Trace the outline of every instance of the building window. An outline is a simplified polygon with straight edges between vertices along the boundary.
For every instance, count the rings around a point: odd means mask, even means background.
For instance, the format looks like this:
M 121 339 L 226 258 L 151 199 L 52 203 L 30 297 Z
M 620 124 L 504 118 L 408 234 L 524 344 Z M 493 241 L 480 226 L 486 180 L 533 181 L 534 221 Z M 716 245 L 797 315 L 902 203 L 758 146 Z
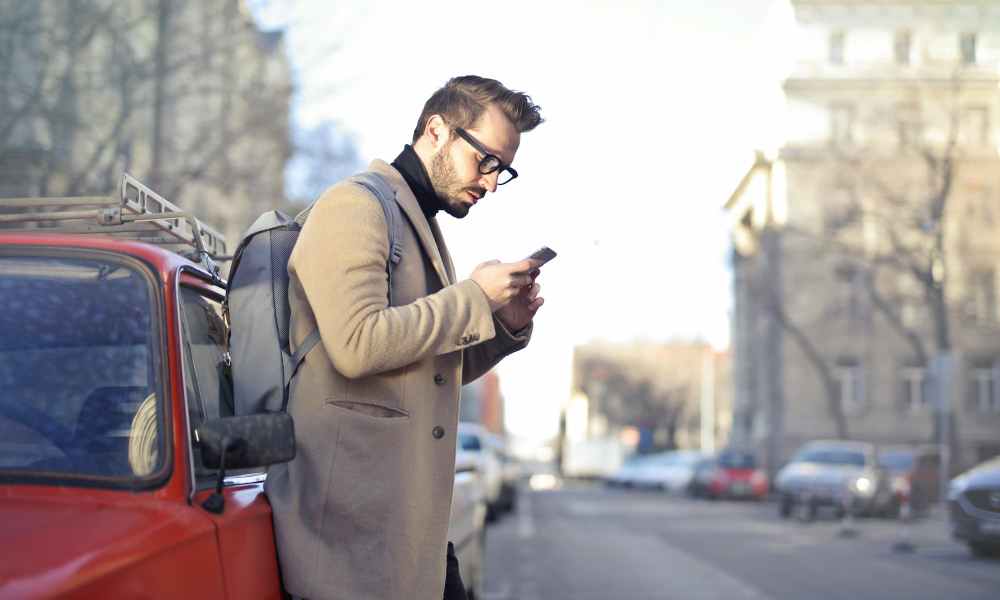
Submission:
M 930 409 L 930 396 L 928 388 L 928 379 L 926 373 L 926 369 L 922 367 L 908 366 L 900 369 L 900 378 L 902 397 L 902 407 L 909 412 L 924 412 Z
M 977 61 L 977 33 L 964 33 L 960 35 L 960 48 L 962 64 L 967 65 L 974 65 Z
M 971 397 L 976 410 L 981 413 L 993 413 L 1000 412 L 1000 398 L 998 392 L 998 374 L 998 365 L 994 364 L 990 366 L 979 366 L 972 369 L 970 387 Z
M 997 321 L 998 313 L 995 270 L 989 268 L 983 268 L 972 271 L 969 282 L 969 309 L 970 315 L 977 323 L 993 323 Z
M 867 316 L 865 298 L 866 294 L 865 283 L 865 273 L 852 264 L 846 263 L 835 266 L 834 270 L 841 289 L 841 301 L 843 305 L 843 313 L 846 317 L 850 325 L 862 324 Z
M 867 404 L 865 390 L 863 369 L 856 359 L 839 359 L 833 370 L 839 402 L 845 415 L 850 416 L 859 416 L 865 411 Z
M 844 59 L 846 34 L 842 31 L 835 31 L 830 34 L 829 41 L 829 59 L 831 64 L 839 65 L 843 65 L 845 61 Z
M 894 51 L 895 61 L 897 65 L 910 65 L 911 59 L 912 35 L 910 31 L 904 30 L 896 32 L 894 40 Z
M 851 144 L 853 137 L 853 131 L 855 114 L 853 106 L 845 104 L 838 104 L 831 107 L 831 140 L 836 144 Z

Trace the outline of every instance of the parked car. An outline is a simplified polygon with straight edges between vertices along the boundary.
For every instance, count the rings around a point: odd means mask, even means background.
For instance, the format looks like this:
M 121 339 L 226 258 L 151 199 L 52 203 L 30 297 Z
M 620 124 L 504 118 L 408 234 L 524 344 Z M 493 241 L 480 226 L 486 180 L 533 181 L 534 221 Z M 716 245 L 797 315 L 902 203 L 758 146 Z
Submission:
M 281 599 L 283 595 L 274 540 L 271 508 L 263 493 L 264 467 L 294 457 L 294 425 L 286 413 L 235 417 L 227 379 L 226 322 L 220 309 L 225 284 L 207 256 L 226 253 L 222 237 L 194 219 L 158 216 L 180 211 L 131 177 L 125 177 L 118 196 L 67 200 L 7 199 L 0 206 L 6 229 L 0 230 L 0 446 L 0 539 L 5 547 L 0 565 L 0 598 L 188 598 Z M 464 478 L 456 476 L 457 516 L 466 514 Z M 17 215 L 7 209 L 17 206 L 45 214 Z M 131 223 L 130 215 L 152 220 Z M 71 213 L 81 219 L 59 221 Z M 456 523 L 453 532 L 469 531 Z
M 620 467 L 604 478 L 605 484 L 611 487 L 633 487 L 636 483 L 643 465 L 652 455 L 633 454 L 625 459 Z
M 953 479 L 950 484 L 948 492 L 948 501 L 952 533 L 958 539 L 967 543 L 971 551 L 978 556 L 1000 556 L 1000 457 L 996 457 L 977 466 Z
M 732 498 L 765 499 L 768 493 L 768 483 L 766 473 L 757 467 L 756 459 L 752 453 L 738 450 L 724 450 L 715 456 L 704 459 L 697 465 L 691 488 L 692 495 L 711 499 L 724 498 Z
M 790 462 L 779 471 L 775 479 L 775 488 L 779 495 L 779 515 L 787 518 L 798 505 L 804 506 L 810 516 L 814 516 L 820 507 L 833 507 L 837 512 L 848 511 L 856 515 L 868 515 L 891 511 L 894 500 L 889 481 L 884 470 L 879 466 L 874 444 L 861 442 L 833 440 L 808 442 L 795 454 Z
M 513 455 L 505 438 L 499 435 L 491 434 L 485 438 L 493 448 L 501 464 L 501 483 L 499 495 L 497 502 L 498 510 L 502 512 L 511 512 L 516 506 L 518 490 L 523 475 L 520 461 Z
M 704 458 L 704 454 L 698 451 L 684 450 L 677 450 L 649 455 L 638 468 L 635 476 L 633 486 L 659 489 L 674 493 L 687 492 L 694 478 L 695 469 L 699 461 Z
M 487 506 L 480 474 L 478 470 L 478 457 L 472 452 L 458 450 L 456 457 L 456 473 L 448 532 L 448 539 L 453 542 L 459 563 L 463 581 L 468 589 L 470 598 L 483 598 L 483 571 L 485 560 L 486 522 Z
M 935 446 L 893 446 L 879 448 L 879 464 L 888 474 L 893 495 L 893 501 L 889 511 L 895 513 L 903 503 L 908 501 L 912 510 L 916 513 L 926 512 L 940 498 L 940 452 Z
M 480 474 L 487 506 L 487 520 L 492 521 L 502 513 L 501 494 L 503 483 L 503 465 L 490 438 L 493 434 L 484 427 L 478 424 L 466 422 L 460 422 L 458 428 L 457 444 L 459 449 L 471 453 L 477 462 L 477 469 Z

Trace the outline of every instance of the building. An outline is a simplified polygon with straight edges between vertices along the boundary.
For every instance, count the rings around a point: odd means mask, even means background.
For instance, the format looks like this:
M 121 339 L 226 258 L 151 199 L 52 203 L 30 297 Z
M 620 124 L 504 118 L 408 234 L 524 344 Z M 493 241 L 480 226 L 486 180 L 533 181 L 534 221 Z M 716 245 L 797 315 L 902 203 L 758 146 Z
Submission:
M 759 449 L 772 472 L 805 440 L 846 436 L 882 444 L 936 442 L 948 449 L 953 471 L 1000 453 L 1000 311 L 997 270 L 1000 265 L 1000 158 L 997 151 L 1000 115 L 1000 6 L 996 2 L 911 0 L 792 0 L 788 47 L 795 63 L 783 83 L 788 131 L 784 145 L 771 155 L 760 152 L 726 204 L 733 240 L 733 440 Z
M 500 387 L 500 380 L 495 371 L 489 371 L 474 382 L 463 386 L 460 401 L 460 421 L 476 423 L 481 425 L 492 433 L 502 436 L 506 435 L 504 400 Z
M 0 83 L 0 196 L 70 196 L 112 193 L 123 171 L 128 171 L 172 201 L 222 231 L 232 245 L 254 216 L 284 200 L 284 168 L 290 154 L 289 115 L 292 88 L 291 70 L 280 31 L 262 31 L 255 25 L 242 0 L 95 0 L 87 2 L 27 2 L 0 0 L 0 11 L 5 17 L 0 25 L 0 68 L 11 74 Z

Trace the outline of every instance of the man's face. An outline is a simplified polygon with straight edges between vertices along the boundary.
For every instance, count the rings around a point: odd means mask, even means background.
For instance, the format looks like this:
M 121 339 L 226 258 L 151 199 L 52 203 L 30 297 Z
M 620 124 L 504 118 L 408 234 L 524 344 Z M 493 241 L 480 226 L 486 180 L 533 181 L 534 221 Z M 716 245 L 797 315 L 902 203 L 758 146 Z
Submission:
M 435 191 L 449 214 L 457 218 L 464 218 L 474 204 L 484 196 L 487 191 L 492 192 L 496 190 L 499 173 L 482 174 L 479 170 L 479 162 L 484 156 L 463 138 L 453 135 L 432 158 L 430 177 Z M 519 144 L 520 134 L 498 107 L 490 106 L 472 128 L 466 128 L 467 133 L 476 139 L 484 148 L 507 164 L 512 164 Z

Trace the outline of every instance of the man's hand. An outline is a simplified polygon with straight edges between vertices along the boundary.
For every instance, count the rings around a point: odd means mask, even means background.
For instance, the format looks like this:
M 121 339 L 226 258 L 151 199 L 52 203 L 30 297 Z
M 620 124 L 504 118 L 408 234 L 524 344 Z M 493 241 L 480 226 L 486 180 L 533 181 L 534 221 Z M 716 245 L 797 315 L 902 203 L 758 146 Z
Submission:
M 516 334 L 530 323 L 538 309 L 543 305 L 544 299 L 538 295 L 540 291 L 540 285 L 534 282 L 539 272 L 535 270 L 530 274 L 531 284 L 521 288 L 520 292 L 505 306 L 496 311 L 496 316 L 510 332 Z
M 495 260 L 483 263 L 476 267 L 470 278 L 477 283 L 486 295 L 493 313 L 505 307 L 517 298 L 521 298 L 522 304 L 527 295 L 524 290 L 531 291 L 535 276 L 540 262 L 532 259 L 527 259 L 513 263 L 501 263 Z

